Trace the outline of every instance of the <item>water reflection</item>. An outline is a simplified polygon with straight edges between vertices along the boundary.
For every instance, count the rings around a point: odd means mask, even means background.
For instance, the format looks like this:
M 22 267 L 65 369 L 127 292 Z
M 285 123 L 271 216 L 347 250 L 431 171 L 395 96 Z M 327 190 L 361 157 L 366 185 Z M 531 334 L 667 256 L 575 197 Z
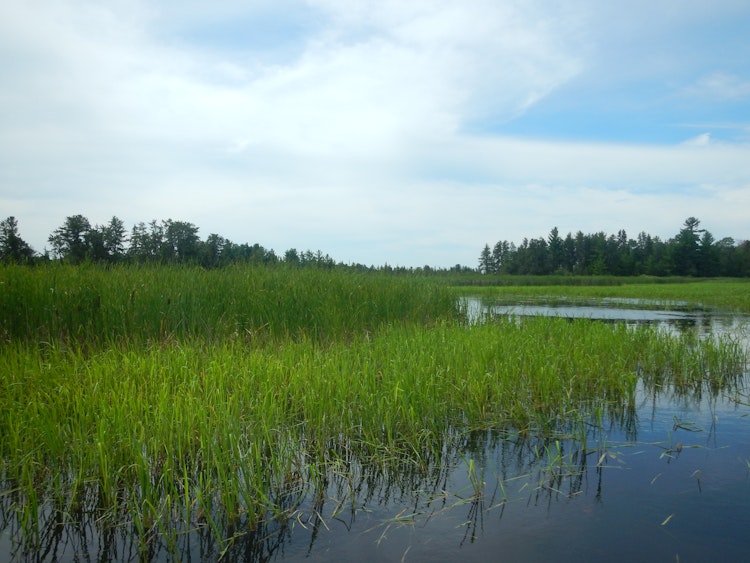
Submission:
M 332 444 L 313 466 L 318 469 L 283 484 L 282 514 L 259 525 L 216 512 L 201 518 L 194 512 L 185 522 L 145 532 L 128 525 L 126 513 L 115 523 L 98 513 L 94 490 L 76 515 L 51 502 L 40 506 L 38 536 L 22 540 L 19 505 L 26 501 L 9 492 L 0 499 L 1 561 L 246 561 L 303 560 L 421 561 L 457 558 L 480 561 L 504 552 L 511 559 L 553 559 L 560 561 L 606 556 L 616 560 L 670 557 L 706 552 L 694 535 L 693 523 L 699 514 L 704 532 L 720 534 L 725 541 L 712 552 L 718 559 L 731 560 L 746 554 L 743 537 L 750 520 L 750 403 L 744 378 L 717 391 L 692 394 L 640 384 L 631 402 L 584 420 L 568 421 L 544 436 L 526 435 L 509 428 L 469 432 L 452 429 L 416 456 L 377 461 L 365 451 L 358 451 L 350 444 Z M 641 548 L 634 552 L 631 538 L 638 535 Z M 13 483 L 3 482 L 3 490 L 13 490 Z M 610 528 L 618 528 L 622 535 L 614 537 Z
M 707 310 L 685 310 L 683 303 L 627 299 L 610 298 L 579 304 L 569 304 L 562 301 L 547 303 L 533 302 L 506 303 L 482 297 L 467 297 L 462 299 L 462 305 L 470 321 L 474 321 L 494 315 L 527 316 L 552 316 L 575 319 L 581 318 L 609 322 L 622 322 L 629 325 L 649 325 L 666 330 L 673 334 L 695 332 L 701 336 L 713 335 L 717 336 L 728 335 L 737 336 L 750 343 L 750 315 Z

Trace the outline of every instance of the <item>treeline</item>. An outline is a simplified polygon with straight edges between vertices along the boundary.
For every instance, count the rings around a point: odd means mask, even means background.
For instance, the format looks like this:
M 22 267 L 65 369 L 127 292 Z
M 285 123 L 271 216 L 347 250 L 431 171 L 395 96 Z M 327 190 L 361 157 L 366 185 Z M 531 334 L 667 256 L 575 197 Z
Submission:
M 345 264 L 320 251 L 289 249 L 281 255 L 258 244 L 236 243 L 218 234 L 210 234 L 202 241 L 198 234 L 199 228 L 190 222 L 169 220 L 138 222 L 129 231 L 116 215 L 105 225 L 93 225 L 83 214 L 68 217 L 48 238 L 50 249 L 39 254 L 21 238 L 16 217 L 9 217 L 0 223 L 0 263 L 30 264 L 55 261 L 71 264 L 91 263 L 108 264 L 190 264 L 212 269 L 238 263 L 265 264 L 285 264 L 303 267 L 310 266 L 327 268 L 342 267 L 363 271 L 380 271 L 403 273 L 474 272 L 473 268 L 457 265 L 449 270 L 440 270 L 428 266 L 413 268 L 356 264 Z
M 531 275 L 565 274 L 588 275 L 639 276 L 750 277 L 750 241 L 737 242 L 730 237 L 717 241 L 709 231 L 701 228 L 699 219 L 689 217 L 675 237 L 665 241 L 642 232 L 634 239 L 629 238 L 624 230 L 609 236 L 604 233 L 584 234 L 579 230 L 574 236 L 570 232 L 563 238 L 555 226 L 545 238 L 524 239 L 519 246 L 504 240 L 498 242 L 491 248 L 487 243 L 479 255 L 479 271 L 484 274 Z
M 448 269 L 426 266 L 415 268 L 340 263 L 321 251 L 288 249 L 281 256 L 259 244 L 235 243 L 214 232 L 202 240 L 197 226 L 187 221 L 163 220 L 137 223 L 128 230 L 116 215 L 105 225 L 92 224 L 83 214 L 68 217 L 48 238 L 50 249 L 39 254 L 20 237 L 17 220 L 12 216 L 0 222 L 0 263 L 32 264 L 55 261 L 71 264 L 91 263 L 174 264 L 192 264 L 212 269 L 238 263 L 265 264 L 281 264 L 330 268 L 343 267 L 364 271 L 382 271 L 395 273 L 532 275 L 637 276 L 750 277 L 750 241 L 735 242 L 731 237 L 716 241 L 710 232 L 700 227 L 700 221 L 693 217 L 687 219 L 675 237 L 665 241 L 642 232 L 633 240 L 622 229 L 616 235 L 569 233 L 563 238 L 555 226 L 546 238 L 523 239 L 520 246 L 502 239 L 492 247 L 486 243 L 480 255 L 478 269 L 458 264 Z
M 282 260 L 274 251 L 257 244 L 237 244 L 217 234 L 210 234 L 204 241 L 198 236 L 199 227 L 189 222 L 171 220 L 139 222 L 128 231 L 122 220 L 115 216 L 105 225 L 93 225 L 83 214 L 66 217 L 63 224 L 48 237 L 50 249 L 39 255 L 19 236 L 17 220 L 12 216 L 0 223 L 0 258 L 3 262 L 30 263 L 55 260 L 71 264 L 92 263 L 127 263 L 196 264 L 206 267 L 219 267 L 238 262 L 273 263 Z M 300 264 L 313 263 L 325 266 L 333 266 L 333 258 L 320 252 L 300 252 L 291 248 L 284 255 L 283 260 Z

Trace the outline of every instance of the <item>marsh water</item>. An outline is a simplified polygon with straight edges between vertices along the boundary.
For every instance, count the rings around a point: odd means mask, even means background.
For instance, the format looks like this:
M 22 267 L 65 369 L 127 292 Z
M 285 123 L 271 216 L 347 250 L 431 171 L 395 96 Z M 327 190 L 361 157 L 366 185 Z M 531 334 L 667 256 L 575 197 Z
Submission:
M 575 319 L 580 318 L 608 322 L 621 322 L 630 325 L 651 325 L 675 334 L 693 331 L 701 336 L 718 336 L 726 334 L 739 338 L 747 344 L 750 340 L 750 315 L 691 308 L 685 302 L 651 301 L 642 299 L 610 298 L 587 301 L 569 301 L 562 298 L 548 303 L 543 299 L 509 303 L 474 297 L 464 299 L 463 304 L 470 319 L 477 319 L 484 315 L 541 316 L 551 316 Z
M 708 389 L 683 390 L 638 388 L 634 406 L 602 415 L 576 432 L 544 438 L 520 435 L 507 429 L 468 433 L 449 431 L 441 454 L 426 465 L 374 467 L 349 458 L 346 471 L 331 471 L 322 490 L 299 492 L 288 503 L 297 507 L 288 518 L 251 531 L 233 530 L 236 539 L 228 546 L 221 546 L 207 528 L 180 534 L 171 550 L 157 542 L 150 553 L 139 552 L 137 540 L 126 529 L 105 531 L 95 521 L 79 526 L 54 527 L 43 552 L 24 553 L 16 537 L 12 514 L 2 511 L 0 523 L 0 561 L 136 561 L 143 558 L 154 561 L 186 561 L 443 561 L 750 561 L 750 390 L 746 376 L 737 385 L 714 394 Z M 609 322 L 650 323 L 670 332 L 695 331 L 703 337 L 726 334 L 748 345 L 748 317 L 703 311 L 687 311 L 679 307 L 654 309 L 642 303 L 612 301 L 596 304 L 500 304 L 476 298 L 465 303 L 469 315 L 553 315 Z

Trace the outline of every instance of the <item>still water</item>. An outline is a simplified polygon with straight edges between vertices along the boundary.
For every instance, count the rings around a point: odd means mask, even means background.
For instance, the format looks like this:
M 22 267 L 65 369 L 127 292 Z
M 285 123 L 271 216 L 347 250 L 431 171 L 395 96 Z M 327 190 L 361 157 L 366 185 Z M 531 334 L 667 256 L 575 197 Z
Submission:
M 176 559 L 183 561 L 405 561 L 750 561 L 750 387 L 746 376 L 737 387 L 713 395 L 708 389 L 688 393 L 639 387 L 634 408 L 603 417 L 604 424 L 583 425 L 584 432 L 544 439 L 491 430 L 469 434 L 449 433 L 441 455 L 426 467 L 374 468 L 351 459 L 346 471 L 330 473 L 323 490 L 303 492 L 288 500 L 295 508 L 284 522 L 273 522 L 253 532 L 234 530 L 236 539 L 229 547 L 218 544 L 207 529 L 180 534 L 172 550 L 157 542 L 150 553 L 138 552 L 137 541 L 128 530 L 103 531 L 94 520 L 77 527 L 54 528 L 44 552 L 24 553 L 14 536 L 12 513 L 0 513 L 0 561 L 170 561 Z M 638 307 L 639 303 L 605 303 L 600 306 L 503 305 L 473 300 L 466 303 L 469 314 L 554 315 L 611 322 L 652 323 L 671 332 L 695 331 L 706 337 L 716 333 L 734 335 L 747 346 L 748 318 L 743 316 Z
M 637 414 L 626 428 L 614 427 L 605 432 L 587 456 L 580 453 L 580 445 L 570 441 L 539 445 L 511 439 L 497 440 L 490 435 L 475 438 L 439 486 L 417 493 L 399 491 L 378 505 L 362 506 L 347 519 L 331 522 L 320 532 L 313 547 L 287 552 L 286 560 L 439 561 L 749 561 L 750 494 L 750 408 L 725 397 L 714 400 L 659 397 L 655 399 L 641 391 Z M 481 495 L 474 497 L 467 457 L 472 459 L 483 484 Z M 551 455 L 539 458 L 536 449 L 547 447 Z
M 638 387 L 636 408 L 613 419 L 600 430 L 592 429 L 584 446 L 579 439 L 537 440 L 488 432 L 471 435 L 446 456 L 449 467 L 428 479 L 384 481 L 375 495 L 331 519 L 311 533 L 297 529 L 279 558 L 288 561 L 521 561 L 750 561 L 750 390 L 746 376 L 739 387 L 715 396 L 704 390 L 689 394 Z M 650 324 L 674 334 L 693 331 L 703 337 L 726 334 L 749 346 L 749 316 L 707 311 L 687 311 L 678 303 L 672 308 L 645 302 L 611 300 L 587 305 L 499 304 L 470 298 L 465 305 L 470 318 L 477 319 L 489 313 L 499 315 L 549 315 L 637 325 Z
M 737 337 L 746 342 L 750 342 L 750 315 L 711 310 L 686 310 L 686 304 L 681 302 L 648 301 L 643 299 L 609 298 L 587 302 L 566 303 L 563 299 L 549 303 L 534 301 L 520 303 L 505 303 L 476 297 L 464 299 L 462 304 L 469 318 L 475 320 L 485 315 L 538 316 L 552 316 L 575 319 L 581 318 L 609 322 L 620 322 L 630 325 L 650 324 L 673 334 L 691 331 L 703 336 L 716 335 L 729 335 Z

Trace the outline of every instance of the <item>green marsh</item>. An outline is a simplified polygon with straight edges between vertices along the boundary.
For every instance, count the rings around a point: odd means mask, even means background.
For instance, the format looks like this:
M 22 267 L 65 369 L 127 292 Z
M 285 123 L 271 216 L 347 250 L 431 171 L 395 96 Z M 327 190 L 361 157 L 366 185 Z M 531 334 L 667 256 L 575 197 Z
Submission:
M 68 527 L 89 519 L 104 529 L 126 530 L 146 557 L 156 541 L 170 549 L 181 535 L 201 529 L 226 548 L 240 535 L 294 519 L 304 499 L 324 495 L 331 473 L 345 476 L 357 467 L 385 474 L 397 472 L 421 475 L 442 465 L 447 452 L 477 431 L 487 430 L 520 439 L 547 440 L 578 435 L 585 448 L 586 428 L 613 420 L 634 409 L 637 386 L 711 392 L 733 388 L 746 372 L 747 352 L 736 340 L 669 336 L 655 329 L 551 318 L 498 318 L 471 323 L 457 305 L 454 290 L 429 279 L 284 268 L 232 268 L 214 271 L 185 268 L 11 268 L 0 268 L 0 374 L 0 446 L 3 520 L 14 525 L 22 549 L 31 550 L 43 543 L 47 521 Z

